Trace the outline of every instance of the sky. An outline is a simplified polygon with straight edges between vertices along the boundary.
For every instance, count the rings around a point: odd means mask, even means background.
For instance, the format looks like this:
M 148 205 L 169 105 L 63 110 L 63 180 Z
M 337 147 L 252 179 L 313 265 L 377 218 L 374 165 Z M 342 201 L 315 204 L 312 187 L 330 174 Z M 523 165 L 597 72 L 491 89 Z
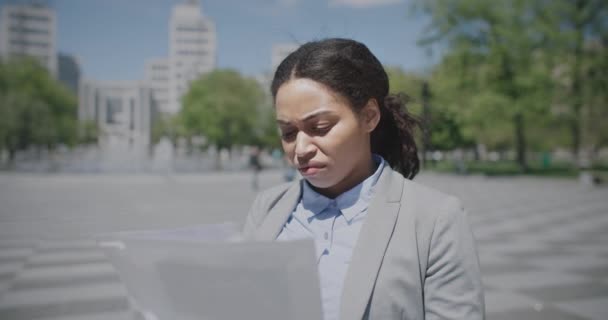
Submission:
M 203 15 L 212 19 L 217 27 L 217 67 L 235 69 L 251 77 L 271 70 L 271 50 L 273 43 L 302 42 L 330 37 L 345 37 L 364 42 L 384 65 L 399 66 L 408 71 L 424 71 L 439 58 L 428 49 L 420 47 L 415 43 L 422 35 L 426 24 L 425 17 L 411 15 L 409 0 L 201 0 Z M 137 80 L 143 78 L 145 61 L 152 58 L 166 57 L 168 53 L 168 25 L 172 7 L 182 0 L 37 0 L 49 5 L 57 11 L 58 51 L 78 57 L 84 78 L 100 80 Z M 33 0 L 0 0 L 0 4 L 30 2 Z

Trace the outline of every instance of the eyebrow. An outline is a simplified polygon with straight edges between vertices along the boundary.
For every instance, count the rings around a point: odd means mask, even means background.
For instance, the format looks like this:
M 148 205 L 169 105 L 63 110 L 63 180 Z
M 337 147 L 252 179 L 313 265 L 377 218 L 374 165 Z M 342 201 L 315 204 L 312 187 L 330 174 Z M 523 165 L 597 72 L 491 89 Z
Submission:
M 322 115 L 331 113 L 333 112 L 331 110 L 323 109 L 320 110 L 314 111 L 308 114 L 307 114 L 302 118 L 299 120 L 303 122 Z M 289 121 L 284 120 L 280 119 L 278 119 L 275 121 L 279 124 L 289 124 Z

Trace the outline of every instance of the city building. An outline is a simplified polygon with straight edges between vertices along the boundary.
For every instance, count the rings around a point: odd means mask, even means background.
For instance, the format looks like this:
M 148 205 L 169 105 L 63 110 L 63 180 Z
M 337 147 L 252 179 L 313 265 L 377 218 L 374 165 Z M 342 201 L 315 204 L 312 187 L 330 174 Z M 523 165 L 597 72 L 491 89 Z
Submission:
M 91 80 L 82 80 L 80 86 L 79 120 L 91 120 L 96 122 L 100 131 L 100 145 L 109 144 L 120 144 L 129 148 L 138 147 L 146 147 L 150 145 L 151 122 L 153 107 L 153 89 L 149 87 L 145 81 L 117 81 L 103 82 Z
M 81 76 L 81 72 L 80 65 L 77 58 L 71 55 L 60 53 L 58 56 L 58 78 L 67 88 L 71 90 L 73 94 L 78 95 L 78 88 Z
M 27 56 L 36 58 L 40 63 L 48 69 L 50 73 L 56 76 L 58 67 L 57 59 L 56 22 L 56 15 L 53 9 L 42 4 L 37 4 L 26 4 L 6 5 L 2 6 L 0 13 L 0 56 L 6 58 L 16 56 Z
M 169 96 L 168 111 L 176 114 L 181 108 L 181 99 L 188 90 L 190 83 L 205 73 L 212 71 L 216 65 L 216 36 L 215 25 L 210 18 L 203 16 L 200 1 L 196 0 L 188 0 L 174 6 L 169 23 L 169 87 L 168 92 Z
M 145 68 L 144 79 L 151 89 L 155 107 L 155 111 L 163 113 L 170 113 L 169 104 L 169 63 L 167 59 L 163 58 L 156 59 L 151 59 L 146 62 Z
M 112 145 L 115 151 L 117 146 L 138 147 L 150 145 L 152 123 L 161 113 L 176 114 L 181 108 L 181 98 L 188 90 L 191 83 L 205 73 L 212 71 L 216 64 L 216 33 L 213 21 L 203 15 L 200 0 L 186 0 L 176 5 L 173 9 L 169 22 L 169 57 L 149 59 L 145 64 L 143 81 L 119 81 L 103 82 L 91 80 L 80 81 L 79 94 L 79 117 L 82 121 L 91 120 L 96 122 L 100 131 L 100 145 L 104 146 Z

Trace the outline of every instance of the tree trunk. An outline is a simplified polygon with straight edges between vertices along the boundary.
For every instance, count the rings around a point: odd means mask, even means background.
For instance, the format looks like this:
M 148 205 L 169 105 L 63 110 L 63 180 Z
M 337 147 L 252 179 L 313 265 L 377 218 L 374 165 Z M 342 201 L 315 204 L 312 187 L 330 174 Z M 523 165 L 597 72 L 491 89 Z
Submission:
M 216 146 L 215 160 L 215 164 L 214 166 L 216 171 L 220 171 L 222 170 L 221 157 L 221 153 L 222 149 L 221 146 L 217 145 Z
M 572 151 L 578 167 L 579 165 L 579 156 L 581 144 L 581 111 L 583 102 L 582 91 L 582 71 L 583 49 L 583 38 L 584 36 L 583 23 L 580 16 L 585 6 L 584 1 L 579 0 L 576 4 L 577 14 L 577 21 L 575 23 L 576 37 L 574 51 L 574 64 L 572 88 L 572 95 L 574 99 L 572 107 L 572 115 L 570 127 L 572 138 Z
M 15 161 L 16 153 L 16 149 L 12 148 L 8 148 L 8 166 L 9 168 L 13 166 Z
M 423 135 L 422 152 L 422 167 L 425 168 L 427 164 L 427 153 L 430 149 L 431 136 L 431 128 L 430 101 L 430 91 L 428 82 L 424 81 L 422 88 L 422 101 L 423 105 L 422 124 Z
M 514 131 L 515 137 L 516 159 L 521 171 L 525 173 L 528 169 L 526 158 L 526 150 L 525 131 L 523 110 L 518 110 L 513 117 Z M 505 87 L 504 91 L 506 95 L 510 97 L 515 104 L 519 101 L 519 93 L 518 89 L 515 85 L 513 67 L 511 63 L 511 59 L 503 52 L 502 59 L 502 71 L 501 80 L 505 83 Z
M 526 159 L 526 144 L 524 130 L 524 119 L 522 113 L 517 113 L 514 117 L 515 140 L 516 142 L 516 156 L 517 162 L 521 170 L 525 173 L 528 169 Z

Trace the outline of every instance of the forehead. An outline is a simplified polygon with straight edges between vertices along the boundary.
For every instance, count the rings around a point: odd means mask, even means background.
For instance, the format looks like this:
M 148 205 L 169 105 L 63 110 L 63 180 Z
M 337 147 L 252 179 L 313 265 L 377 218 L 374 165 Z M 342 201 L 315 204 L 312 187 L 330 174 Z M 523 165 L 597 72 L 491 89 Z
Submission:
M 341 96 L 322 84 L 309 79 L 292 79 L 285 83 L 278 89 L 275 101 L 275 106 L 277 115 L 277 119 L 289 121 L 301 120 L 308 115 L 323 112 L 323 114 L 333 114 L 340 115 L 348 112 L 352 112 L 345 98 Z

